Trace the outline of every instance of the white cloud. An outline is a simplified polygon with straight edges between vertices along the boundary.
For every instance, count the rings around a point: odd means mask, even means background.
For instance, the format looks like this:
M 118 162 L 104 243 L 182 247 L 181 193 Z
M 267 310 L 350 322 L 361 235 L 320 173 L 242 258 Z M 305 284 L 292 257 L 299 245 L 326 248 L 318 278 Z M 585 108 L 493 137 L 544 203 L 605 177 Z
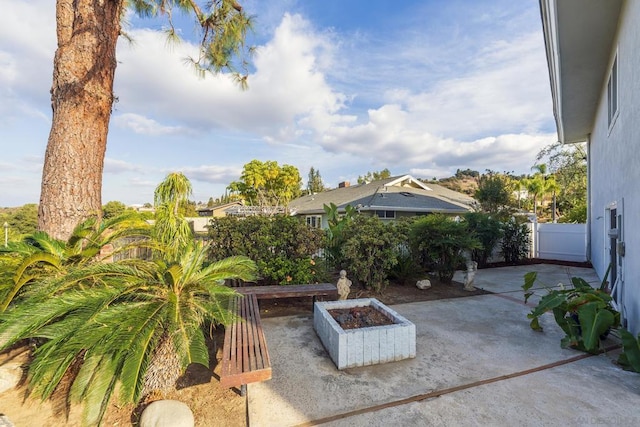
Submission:
M 439 171 L 442 177 L 458 167 L 475 167 L 481 169 L 528 170 L 536 152 L 544 146 L 557 140 L 555 134 L 549 132 L 551 127 L 549 99 L 543 45 L 538 33 L 530 33 L 509 41 L 499 40 L 489 45 L 469 61 L 466 72 L 440 81 L 427 91 L 415 92 L 409 87 L 400 86 L 386 92 L 383 99 L 388 102 L 370 110 L 357 123 L 335 120 L 324 127 L 316 126 L 317 141 L 329 152 L 350 154 L 361 159 L 368 158 L 388 167 L 404 166 L 430 174 Z
M 241 167 L 222 166 L 212 165 L 203 165 L 196 167 L 185 167 L 181 169 L 182 171 L 188 178 L 203 182 L 226 185 L 233 181 L 238 179 L 242 171 Z
M 15 0 L 8 4 L 3 4 L 0 16 L 0 114 L 6 121 L 8 117 L 24 115 L 46 117 L 42 107 L 50 108 L 48 100 L 52 79 L 52 66 L 56 43 L 55 22 L 55 3 L 47 0 Z
M 125 129 L 129 129 L 135 133 L 138 134 L 154 136 L 165 135 L 184 134 L 193 133 L 190 130 L 181 126 L 169 126 L 163 125 L 154 120 L 138 114 L 129 113 L 113 115 L 112 123 L 115 125 Z
M 110 158 L 106 157 L 104 163 L 104 173 L 113 174 L 118 174 L 128 172 L 140 172 L 145 171 L 143 167 L 124 161 Z
M 136 43 L 132 46 L 123 43 L 119 45 L 118 56 L 122 63 L 118 67 L 116 91 L 119 98 L 118 109 L 124 117 L 153 117 L 160 123 L 168 122 L 203 130 L 227 129 L 261 135 L 266 140 L 284 142 L 300 135 L 299 131 L 287 131 L 299 127 L 298 121 L 317 127 L 322 123 L 343 122 L 352 119 L 331 116 L 345 105 L 346 95 L 335 92 L 325 80 L 323 70 L 331 65 L 331 43 L 323 36 L 316 34 L 310 24 L 299 16 L 285 14 L 271 41 L 257 49 L 254 60 L 255 72 L 249 76 L 249 90 L 241 91 L 228 74 L 208 75 L 202 80 L 182 61 L 186 56 L 195 56 L 196 46 L 184 43 L 167 48 L 165 37 L 162 33 L 146 30 L 131 30 Z

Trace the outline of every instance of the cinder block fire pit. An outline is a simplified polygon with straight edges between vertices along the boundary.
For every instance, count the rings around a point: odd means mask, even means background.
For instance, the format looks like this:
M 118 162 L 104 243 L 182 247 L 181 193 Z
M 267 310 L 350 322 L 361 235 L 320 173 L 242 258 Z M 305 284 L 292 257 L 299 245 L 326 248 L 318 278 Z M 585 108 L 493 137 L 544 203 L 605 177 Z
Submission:
M 355 367 L 378 364 L 416 357 L 416 332 L 415 325 L 390 308 L 373 298 L 365 298 L 339 301 L 315 302 L 314 307 L 314 328 L 328 353 L 339 370 Z M 346 309 L 369 306 L 382 313 L 392 320 L 392 324 L 381 326 L 371 326 L 345 330 L 340 325 L 330 314 L 328 310 L 341 309 Z

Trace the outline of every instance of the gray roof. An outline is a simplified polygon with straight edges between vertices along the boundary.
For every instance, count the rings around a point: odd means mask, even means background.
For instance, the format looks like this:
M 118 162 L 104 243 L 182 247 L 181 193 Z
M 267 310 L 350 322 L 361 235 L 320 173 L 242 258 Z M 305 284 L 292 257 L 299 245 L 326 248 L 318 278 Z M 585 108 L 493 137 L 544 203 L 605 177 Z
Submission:
M 323 206 L 332 203 L 336 204 L 341 212 L 348 204 L 363 211 L 372 210 L 390 210 L 410 212 L 424 212 L 461 213 L 469 211 L 474 199 L 464 194 L 450 190 L 439 185 L 422 183 L 409 175 L 403 175 L 369 183 L 334 189 L 320 193 L 304 196 L 290 202 L 289 209 L 294 214 L 315 214 L 324 212 Z

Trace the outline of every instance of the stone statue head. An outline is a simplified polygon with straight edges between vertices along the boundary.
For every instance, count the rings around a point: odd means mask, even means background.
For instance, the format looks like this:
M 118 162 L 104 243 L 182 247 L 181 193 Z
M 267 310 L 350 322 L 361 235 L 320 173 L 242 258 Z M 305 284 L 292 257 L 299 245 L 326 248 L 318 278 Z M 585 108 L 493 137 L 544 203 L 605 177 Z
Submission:
M 341 270 L 339 274 L 339 277 L 342 278 L 346 278 L 346 274 L 347 274 L 345 270 Z

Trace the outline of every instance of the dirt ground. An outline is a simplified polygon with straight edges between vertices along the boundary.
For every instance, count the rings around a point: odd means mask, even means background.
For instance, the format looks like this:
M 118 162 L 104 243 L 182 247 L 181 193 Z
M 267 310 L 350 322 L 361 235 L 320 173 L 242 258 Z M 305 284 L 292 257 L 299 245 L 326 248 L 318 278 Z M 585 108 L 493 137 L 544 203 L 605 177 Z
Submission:
M 221 328 L 213 331 L 210 342 L 211 351 L 212 369 L 196 365 L 190 367 L 185 375 L 179 382 L 177 390 L 162 396 L 152 396 L 147 403 L 159 399 L 173 399 L 187 403 L 194 414 L 197 427 L 237 427 L 246 426 L 246 399 L 234 391 L 220 387 L 218 374 L 220 368 L 218 364 L 224 333 Z M 42 427 L 73 426 L 80 426 L 80 408 L 73 407 L 66 418 L 64 411 L 64 405 L 54 401 L 41 402 L 32 398 L 25 398 L 25 387 L 20 387 L 0 394 L 0 415 L 4 415 L 17 427 L 38 426 Z M 455 282 L 446 286 L 432 279 L 432 287 L 427 290 L 420 290 L 412 285 L 389 285 L 381 294 L 353 286 L 349 299 L 358 298 L 373 297 L 388 305 L 403 303 L 470 296 L 486 293 L 480 290 L 472 292 L 464 291 L 462 284 Z M 312 298 L 290 299 L 264 300 L 260 302 L 261 317 L 271 317 L 303 314 L 312 315 Z M 136 408 L 132 405 L 122 406 L 111 404 L 107 411 L 103 426 L 136 426 L 138 417 L 145 405 L 143 404 Z M 15 362 L 26 363 L 28 356 L 27 349 L 19 348 L 0 356 L 0 364 Z

